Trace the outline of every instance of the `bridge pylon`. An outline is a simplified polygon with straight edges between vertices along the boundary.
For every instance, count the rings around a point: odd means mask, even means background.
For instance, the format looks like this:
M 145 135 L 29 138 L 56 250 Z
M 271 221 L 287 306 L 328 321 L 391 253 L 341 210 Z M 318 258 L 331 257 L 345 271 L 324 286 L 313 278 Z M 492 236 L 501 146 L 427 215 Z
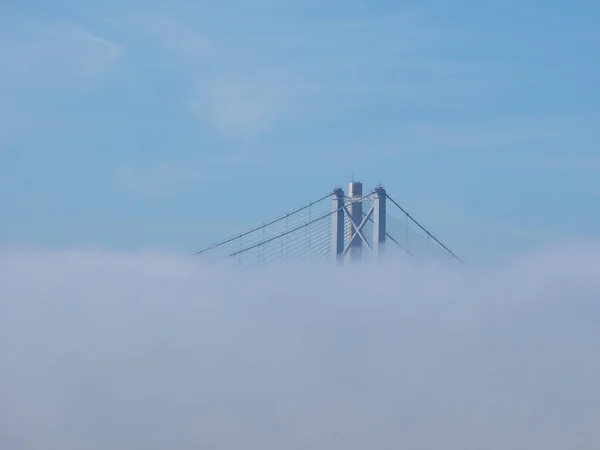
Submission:
M 333 210 L 332 231 L 333 255 L 337 261 L 342 262 L 346 260 L 357 261 L 361 259 L 364 247 L 377 256 L 383 256 L 387 233 L 386 226 L 386 203 L 387 195 L 384 188 L 378 185 L 369 195 L 363 195 L 363 187 L 361 182 L 350 182 L 349 187 L 349 195 L 345 196 L 344 190 L 339 187 L 333 190 Z M 365 235 L 365 226 L 368 222 L 373 224 L 373 239 L 370 243 Z M 372 203 L 366 213 L 362 203 Z

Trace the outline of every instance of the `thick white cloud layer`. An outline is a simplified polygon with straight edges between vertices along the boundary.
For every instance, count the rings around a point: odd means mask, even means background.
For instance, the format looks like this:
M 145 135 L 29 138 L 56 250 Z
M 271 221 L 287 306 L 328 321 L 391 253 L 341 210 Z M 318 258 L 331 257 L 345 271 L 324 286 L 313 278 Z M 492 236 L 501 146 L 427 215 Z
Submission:
M 59 252 L 7 251 L 0 253 L 0 448 L 8 450 L 246 449 L 251 450 L 474 449 L 600 449 L 600 362 L 600 246 L 588 244 L 554 249 L 520 258 L 496 268 L 410 266 L 400 262 L 360 267 L 295 266 L 245 271 L 206 265 L 184 257 L 159 254 L 128 254 L 86 249 Z

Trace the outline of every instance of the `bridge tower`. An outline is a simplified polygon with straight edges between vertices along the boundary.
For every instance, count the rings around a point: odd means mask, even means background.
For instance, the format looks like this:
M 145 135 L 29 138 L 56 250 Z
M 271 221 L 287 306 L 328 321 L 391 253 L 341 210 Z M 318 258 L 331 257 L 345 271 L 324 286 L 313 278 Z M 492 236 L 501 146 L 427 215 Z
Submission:
M 382 186 L 378 186 L 368 195 L 364 196 L 362 182 L 350 182 L 349 187 L 349 196 L 345 196 L 344 190 L 339 187 L 333 190 L 332 245 L 333 258 L 339 262 L 343 262 L 347 253 L 350 261 L 358 261 L 362 256 L 364 246 L 378 257 L 383 255 L 387 236 L 386 223 L 386 203 L 387 195 L 385 190 Z M 373 242 L 368 242 L 364 233 L 364 227 L 367 222 L 373 223 Z M 365 214 L 363 204 L 368 202 L 370 207 Z

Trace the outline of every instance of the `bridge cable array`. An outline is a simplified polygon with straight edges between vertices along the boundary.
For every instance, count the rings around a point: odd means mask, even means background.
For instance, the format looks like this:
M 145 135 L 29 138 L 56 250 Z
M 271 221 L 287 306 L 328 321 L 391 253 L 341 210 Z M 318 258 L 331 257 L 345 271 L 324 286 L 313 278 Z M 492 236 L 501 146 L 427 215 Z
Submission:
M 369 201 L 376 189 L 360 197 L 345 197 L 344 206 L 332 210 L 331 203 L 323 201 L 332 198 L 331 193 L 277 218 L 230 238 L 212 245 L 194 253 L 200 255 L 213 250 L 244 265 L 266 262 L 276 258 L 299 258 L 309 257 L 322 258 L 331 257 L 334 250 L 332 240 L 332 221 L 335 214 L 355 203 Z M 386 214 L 386 238 L 415 260 L 422 261 L 424 254 L 449 255 L 460 262 L 462 260 L 386 193 L 386 197 L 405 216 L 405 223 L 390 214 Z M 372 247 L 374 218 L 369 217 L 363 231 L 368 243 L 366 247 Z M 345 230 L 350 230 L 351 226 L 348 218 L 345 214 Z M 416 229 L 410 226 L 411 223 L 416 225 Z M 362 216 L 366 217 L 368 213 L 364 212 Z
M 391 201 L 402 213 L 422 230 L 426 235 L 432 239 L 438 244 L 447 252 L 453 257 L 457 260 L 462 262 L 462 260 L 444 244 L 429 231 L 411 215 L 401 206 L 392 198 L 386 193 L 387 199 Z
M 286 214 L 263 224 L 256 227 L 250 230 L 240 234 L 221 242 L 214 244 L 201 250 L 196 252 L 195 255 L 199 255 L 210 250 L 220 247 L 236 240 L 244 237 L 269 226 L 279 222 L 308 208 L 325 200 L 326 199 L 330 198 L 331 194 L 327 194 L 327 195 L 319 199 L 309 203 L 304 206 Z
M 410 256 L 418 260 L 418 258 L 405 247 L 399 241 L 395 236 L 389 233 L 391 232 L 386 231 L 386 237 L 388 238 L 397 245 L 405 252 Z M 371 218 L 367 219 L 372 226 L 374 222 L 375 221 Z M 389 228 L 389 220 L 392 216 L 388 215 L 387 214 L 388 226 Z M 367 213 L 363 211 L 363 216 L 366 217 Z

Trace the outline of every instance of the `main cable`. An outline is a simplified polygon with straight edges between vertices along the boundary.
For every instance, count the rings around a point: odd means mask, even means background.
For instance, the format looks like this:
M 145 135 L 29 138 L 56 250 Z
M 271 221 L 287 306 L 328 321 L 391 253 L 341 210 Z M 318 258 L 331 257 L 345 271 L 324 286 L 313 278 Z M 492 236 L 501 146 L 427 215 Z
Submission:
M 333 193 L 330 193 L 325 196 L 304 206 L 271 221 L 263 224 L 252 229 L 248 231 L 226 240 L 212 245 L 194 253 L 194 255 L 199 255 L 207 251 L 211 250 L 229 243 L 248 235 L 259 230 L 267 227 L 287 218 L 312 206 L 330 197 Z
M 386 193 L 386 197 L 397 207 L 423 231 L 436 242 L 442 247 L 450 254 L 459 261 L 464 262 L 445 245 L 439 240 L 422 225 L 394 200 Z
M 357 198 L 341 207 L 331 211 L 331 212 L 322 215 L 313 220 L 279 234 L 275 236 L 260 242 L 244 249 L 229 254 L 228 257 L 234 256 L 265 244 L 285 236 L 301 229 L 307 226 L 324 219 L 340 211 L 347 207 L 347 205 L 352 204 L 359 202 L 373 194 L 376 191 L 373 191 L 359 198 Z
M 397 245 L 410 256 L 417 260 L 418 260 L 418 258 L 406 248 L 402 245 L 386 230 L 386 237 L 390 238 Z M 371 218 L 369 218 L 369 223 L 370 221 L 373 225 L 375 221 Z M 365 218 L 367 214 L 363 212 L 363 216 L 365 216 Z

